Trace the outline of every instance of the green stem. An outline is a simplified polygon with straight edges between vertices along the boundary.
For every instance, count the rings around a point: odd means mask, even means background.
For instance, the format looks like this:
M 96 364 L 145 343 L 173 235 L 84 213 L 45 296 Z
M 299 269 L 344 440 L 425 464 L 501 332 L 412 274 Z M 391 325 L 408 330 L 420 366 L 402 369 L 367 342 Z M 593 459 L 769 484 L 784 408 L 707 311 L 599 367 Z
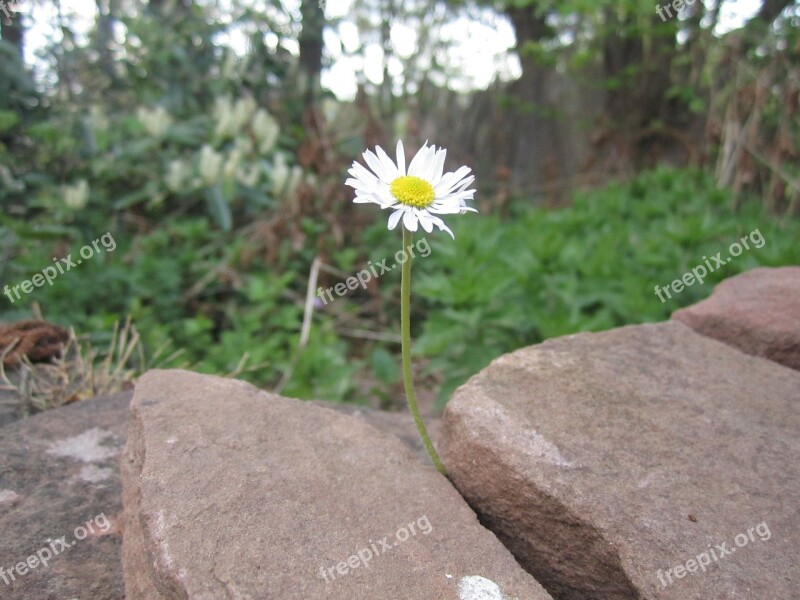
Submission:
M 404 384 L 407 401 L 418 431 L 433 463 L 440 473 L 445 474 L 445 468 L 438 455 L 429 436 L 419 411 L 414 391 L 411 369 L 410 303 L 411 273 L 412 256 L 408 250 L 412 243 L 413 234 L 403 226 L 403 249 L 407 255 L 407 259 L 402 265 L 401 292 L 401 327 L 402 349 L 402 361 Z

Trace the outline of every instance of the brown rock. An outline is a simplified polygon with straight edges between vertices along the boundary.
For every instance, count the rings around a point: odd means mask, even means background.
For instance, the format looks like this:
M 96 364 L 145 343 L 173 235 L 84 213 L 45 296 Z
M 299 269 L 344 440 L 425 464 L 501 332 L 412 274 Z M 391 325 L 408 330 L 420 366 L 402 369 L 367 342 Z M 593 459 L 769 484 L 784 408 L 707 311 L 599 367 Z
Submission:
M 800 373 L 742 353 L 673 321 L 559 338 L 503 356 L 459 388 L 443 413 L 442 457 L 457 488 L 520 561 L 557 599 L 787 599 L 797 597 L 800 581 Z
M 392 435 L 401 441 L 425 463 L 430 462 L 427 452 L 414 424 L 412 417 L 406 412 L 389 412 L 356 405 L 335 403 L 320 401 L 312 401 L 313 404 L 361 419 L 382 432 Z M 441 418 L 436 416 L 425 416 L 424 421 L 431 439 L 435 442 L 439 439 L 441 427 Z
M 123 465 L 123 478 L 126 531 L 123 556 L 127 600 L 169 598 L 340 599 L 402 598 L 406 600 L 532 600 L 550 598 L 489 531 L 482 528 L 471 510 L 447 480 L 417 458 L 402 443 L 361 420 L 309 403 L 263 393 L 244 383 L 180 371 L 151 371 L 139 380 L 131 407 L 132 423 Z
M 0 389 L 0 554 L 0 567 L 5 568 L 5 580 L 0 574 L 0 597 L 4 600 L 72 600 L 76 598 L 91 600 L 121 600 L 124 596 L 121 561 L 121 538 L 117 525 L 122 503 L 118 463 L 115 456 L 127 439 L 131 391 L 108 398 L 97 398 L 50 410 L 14 423 L 3 423 L 3 408 L 9 407 L 10 422 L 23 416 L 10 410 L 19 406 L 17 398 L 7 391 L 8 403 Z M 109 518 L 109 534 L 98 538 L 91 536 L 50 560 L 45 568 L 40 564 L 19 577 L 16 565 L 64 534 L 73 539 L 74 529 L 101 514 Z M 338 411 L 356 416 L 401 439 L 423 459 L 426 455 L 408 415 L 319 402 Z M 103 533 L 103 517 L 92 525 L 97 533 Z M 431 431 L 437 431 L 437 419 L 429 419 Z M 14 578 L 8 573 L 14 567 Z
M 124 596 L 121 563 L 121 538 L 117 524 L 121 508 L 121 490 L 117 456 L 126 439 L 128 407 L 132 394 L 127 392 L 112 397 L 87 400 L 29 417 L 0 428 L 0 585 L 0 597 L 4 600 L 70 600 L 75 598 L 97 600 L 122 600 Z M 37 559 L 19 568 L 31 556 Z M 37 551 L 47 564 L 40 562 Z
M 699 333 L 733 346 L 748 354 L 764 357 L 789 367 L 800 370 L 800 267 L 783 267 L 779 268 L 758 268 L 725 280 L 716 286 L 710 297 L 696 304 L 676 311 L 671 318 L 681 321 Z

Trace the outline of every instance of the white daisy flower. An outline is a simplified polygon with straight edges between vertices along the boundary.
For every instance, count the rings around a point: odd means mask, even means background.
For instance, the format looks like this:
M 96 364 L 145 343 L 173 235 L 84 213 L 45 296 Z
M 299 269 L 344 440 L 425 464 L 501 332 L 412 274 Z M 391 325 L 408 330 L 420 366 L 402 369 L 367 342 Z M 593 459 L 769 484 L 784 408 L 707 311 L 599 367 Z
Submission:
M 374 203 L 385 209 L 393 210 L 388 220 L 388 229 L 393 230 L 402 219 L 405 228 L 412 232 L 417 231 L 419 223 L 426 232 L 431 232 L 434 225 L 454 237 L 452 232 L 437 215 L 450 214 L 462 214 L 468 211 L 478 212 L 473 208 L 468 207 L 465 202 L 474 198 L 475 189 L 467 189 L 474 181 L 470 168 L 463 166 L 454 172 L 443 173 L 446 150 L 424 144 L 411 161 L 406 171 L 404 148 L 402 141 L 398 141 L 396 149 L 396 164 L 379 145 L 374 153 L 368 149 L 362 154 L 371 171 L 355 161 L 348 173 L 353 176 L 344 182 L 356 190 L 355 203 Z

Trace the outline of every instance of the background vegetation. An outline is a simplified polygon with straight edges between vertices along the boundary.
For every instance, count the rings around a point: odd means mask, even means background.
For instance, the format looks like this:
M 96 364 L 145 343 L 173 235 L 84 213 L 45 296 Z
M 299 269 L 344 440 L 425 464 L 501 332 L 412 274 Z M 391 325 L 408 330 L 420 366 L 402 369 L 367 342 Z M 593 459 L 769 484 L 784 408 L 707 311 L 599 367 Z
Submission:
M 799 86 L 798 3 L 766 0 L 738 30 L 717 32 L 724 1 L 697 2 L 679 18 L 661 22 L 651 1 L 518 0 L 488 4 L 359 0 L 342 17 L 330 18 L 316 0 L 291 7 L 273 0 L 232 3 L 98 0 L 87 31 L 81 31 L 55 0 L 20 0 L 20 11 L 0 18 L 0 205 L 0 285 L 16 284 L 109 231 L 118 245 L 14 304 L 3 297 L 0 318 L 9 323 L 36 316 L 76 329 L 99 346 L 111 339 L 115 323 L 129 318 L 142 339 L 128 366 L 138 372 L 152 366 L 185 366 L 208 373 L 235 374 L 288 395 L 392 406 L 403 404 L 399 370 L 399 273 L 386 275 L 365 289 L 310 311 L 306 297 L 312 265 L 321 264 L 318 284 L 327 287 L 398 250 L 399 236 L 386 230 L 384 215 L 353 205 L 343 182 L 348 165 L 365 147 L 403 137 L 411 147 L 427 139 L 450 148 L 451 169 L 463 160 L 478 170 L 478 214 L 451 219 L 456 240 L 430 234 L 431 256 L 415 261 L 415 350 L 427 401 L 441 407 L 456 386 L 501 353 L 555 336 L 668 318 L 672 311 L 707 296 L 715 282 L 758 265 L 800 264 Z M 482 90 L 471 88 L 469 67 L 448 62 L 447 25 L 461 19 L 506 20 L 514 31 L 521 72 Z M 758 227 L 766 241 L 664 304 L 653 292 Z M 372 45 L 381 49 L 384 71 L 377 81 L 358 70 L 355 99 L 340 100 L 322 86 L 322 76 L 338 56 L 365 57 Z M 331 50 L 345 22 L 357 27 L 359 44 L 349 50 Z M 396 25 L 416 29 L 414 55 L 398 52 Z M 25 42 L 47 25 L 53 37 L 31 57 Z M 34 20 L 47 7 L 57 9 L 48 23 Z M 312 318 L 310 334 L 301 342 L 303 318 Z

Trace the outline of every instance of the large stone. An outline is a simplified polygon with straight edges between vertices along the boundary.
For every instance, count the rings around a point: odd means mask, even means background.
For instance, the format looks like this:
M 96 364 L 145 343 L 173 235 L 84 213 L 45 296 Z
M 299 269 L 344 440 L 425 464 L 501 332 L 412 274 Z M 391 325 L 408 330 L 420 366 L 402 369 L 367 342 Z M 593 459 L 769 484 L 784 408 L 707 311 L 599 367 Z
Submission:
M 7 424 L 2 423 L 4 405 L 15 409 L 19 404 L 15 396 L 4 404 L 4 392 L 0 390 L 0 553 L 0 564 L 6 575 L 0 574 L 0 598 L 12 600 L 46 599 L 51 600 L 122 600 L 124 596 L 121 561 L 121 537 L 118 525 L 121 508 L 121 486 L 117 454 L 127 439 L 130 401 L 134 392 L 125 392 L 110 398 L 96 398 L 49 410 L 16 422 L 22 415 L 8 410 L 12 417 Z M 363 419 L 389 434 L 397 436 L 423 459 L 426 455 L 408 415 L 319 402 L 315 403 Z M 63 535 L 73 542 L 75 529 L 99 515 L 101 520 L 92 523 L 96 533 L 107 533 L 99 539 L 90 537 L 49 561 L 45 569 L 41 563 L 19 576 L 15 566 Z M 438 432 L 438 419 L 429 419 L 431 432 Z M 104 532 L 105 516 L 109 519 L 108 531 Z M 8 573 L 14 566 L 13 577 Z
M 688 325 L 697 332 L 735 347 L 748 354 L 764 357 L 800 371 L 800 267 L 782 267 L 778 268 L 758 268 L 725 280 L 716 286 L 710 297 L 696 304 L 676 311 L 671 317 Z
M 800 373 L 760 358 L 749 356 L 673 321 L 559 338 L 503 356 L 459 388 L 443 413 L 442 458 L 455 484 L 487 525 L 556 599 L 797 599 L 800 577 Z
M 0 597 L 4 600 L 122 600 L 124 596 L 121 563 L 121 538 L 118 526 L 121 509 L 121 488 L 117 456 L 127 436 L 128 407 L 132 393 L 126 392 L 112 397 L 86 400 L 20 420 L 0 428 Z M 18 566 L 32 557 L 30 564 Z M 42 563 L 36 553 L 48 563 Z
M 550 598 L 490 532 L 480 526 L 473 512 L 450 483 L 394 437 L 381 432 L 364 421 L 323 407 L 261 392 L 244 383 L 180 371 L 151 371 L 139 380 L 131 407 L 131 429 L 123 462 L 123 486 L 126 526 L 122 552 L 127 600 L 244 598 L 249 599 L 340 599 L 402 598 L 406 600 L 532 600 Z

